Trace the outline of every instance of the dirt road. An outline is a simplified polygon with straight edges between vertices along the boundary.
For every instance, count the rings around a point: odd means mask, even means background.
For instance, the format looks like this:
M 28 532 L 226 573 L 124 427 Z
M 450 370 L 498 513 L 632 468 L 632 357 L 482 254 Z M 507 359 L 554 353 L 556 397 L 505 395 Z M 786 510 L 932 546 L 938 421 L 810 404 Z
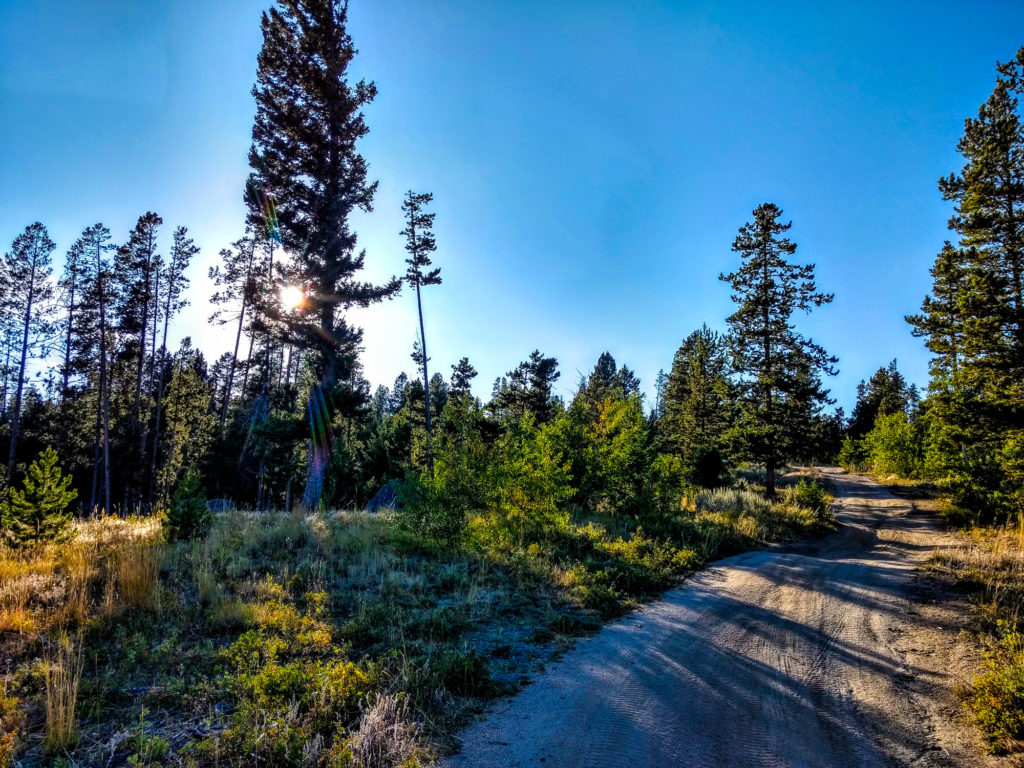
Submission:
M 451 768 L 512 768 L 516 766 L 630 768 L 754 766 L 984 766 L 1002 763 L 980 753 L 978 738 L 965 722 L 950 690 L 974 666 L 957 637 L 957 626 L 965 620 L 963 607 L 929 599 L 913 568 L 949 540 L 930 519 L 867 478 L 822 470 L 837 487 L 840 531 L 819 541 L 749 553 L 722 560 L 655 602 L 584 640 L 527 687 L 462 733 L 462 751 L 442 764 Z

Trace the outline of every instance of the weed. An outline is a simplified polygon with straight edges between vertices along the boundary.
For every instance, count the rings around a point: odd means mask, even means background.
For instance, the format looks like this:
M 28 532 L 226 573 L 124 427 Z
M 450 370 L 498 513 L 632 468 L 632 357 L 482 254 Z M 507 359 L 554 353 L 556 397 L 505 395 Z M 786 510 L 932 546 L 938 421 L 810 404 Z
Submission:
M 60 634 L 45 659 L 45 746 L 48 753 L 53 754 L 66 749 L 74 744 L 77 738 L 75 712 L 80 677 L 82 669 L 81 640 L 74 642 L 65 634 Z

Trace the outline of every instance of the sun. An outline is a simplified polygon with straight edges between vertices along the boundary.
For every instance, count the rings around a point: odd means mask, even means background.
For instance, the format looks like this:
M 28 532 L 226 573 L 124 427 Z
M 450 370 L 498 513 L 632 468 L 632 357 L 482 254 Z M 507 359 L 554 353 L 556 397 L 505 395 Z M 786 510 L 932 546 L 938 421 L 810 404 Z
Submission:
M 305 295 L 300 287 L 292 285 L 286 285 L 281 288 L 279 294 L 281 303 L 284 308 L 292 310 L 300 308 L 304 301 Z

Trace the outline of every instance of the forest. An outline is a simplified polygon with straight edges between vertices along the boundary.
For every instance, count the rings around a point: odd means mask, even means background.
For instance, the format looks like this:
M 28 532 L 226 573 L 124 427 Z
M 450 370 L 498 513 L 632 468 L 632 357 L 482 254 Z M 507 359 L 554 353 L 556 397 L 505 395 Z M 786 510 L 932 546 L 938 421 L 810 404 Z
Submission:
M 216 287 L 210 324 L 231 328 L 232 350 L 209 360 L 195 338 L 169 349 L 176 320 L 195 297 L 189 290 L 199 249 L 186 227 L 148 210 L 126 234 L 96 223 L 59 250 L 42 222 L 29 223 L 9 246 L 0 265 L 0 447 L 7 450 L 0 501 L 0 644 L 8 661 L 0 670 L 0 765 L 247 765 L 414 766 L 452 749 L 454 733 L 488 700 L 520 687 L 526 674 L 605 621 L 657 595 L 710 560 L 774 542 L 834 531 L 830 488 L 806 468 L 825 463 L 911 481 L 944 495 L 946 521 L 959 526 L 1024 525 L 1024 135 L 1019 99 L 1024 90 L 1024 48 L 997 69 L 996 85 L 957 145 L 965 165 L 939 181 L 939 194 L 952 206 L 948 237 L 935 258 L 930 293 L 902 331 L 921 338 L 931 354 L 930 381 L 920 390 L 887 361 L 860 387 L 852 414 L 835 407 L 827 385 L 841 361 L 800 330 L 801 318 L 834 301 L 788 235 L 792 222 L 769 201 L 746 213 L 731 245 L 733 271 L 721 275 L 735 310 L 686 334 L 645 399 L 637 374 L 606 351 L 565 399 L 552 387 L 564 374 L 551 350 L 528 349 L 483 399 L 474 395 L 473 349 L 444 372 L 431 366 L 424 314 L 444 310 L 445 246 L 435 240 L 431 192 L 410 190 L 400 202 L 403 218 L 407 271 L 377 285 L 362 278 L 366 257 L 349 222 L 356 211 L 371 211 L 378 187 L 357 144 L 371 130 L 363 115 L 377 87 L 346 75 L 356 50 L 346 28 L 348 5 L 330 0 L 282 0 L 263 14 L 248 178 L 238 189 L 246 215 L 208 274 Z M 415 295 L 420 329 L 407 372 L 374 390 L 362 370 L 363 337 L 348 312 Z

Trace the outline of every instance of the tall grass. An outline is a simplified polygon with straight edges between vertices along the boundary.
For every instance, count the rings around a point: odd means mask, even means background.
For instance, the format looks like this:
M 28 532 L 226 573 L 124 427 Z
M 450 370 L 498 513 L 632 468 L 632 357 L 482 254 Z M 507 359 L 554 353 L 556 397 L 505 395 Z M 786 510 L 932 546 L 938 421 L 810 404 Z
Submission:
M 72 641 L 66 634 L 61 633 L 46 655 L 44 668 L 45 686 L 45 749 L 50 754 L 56 754 L 72 746 L 77 741 L 75 711 L 82 668 L 81 640 Z

